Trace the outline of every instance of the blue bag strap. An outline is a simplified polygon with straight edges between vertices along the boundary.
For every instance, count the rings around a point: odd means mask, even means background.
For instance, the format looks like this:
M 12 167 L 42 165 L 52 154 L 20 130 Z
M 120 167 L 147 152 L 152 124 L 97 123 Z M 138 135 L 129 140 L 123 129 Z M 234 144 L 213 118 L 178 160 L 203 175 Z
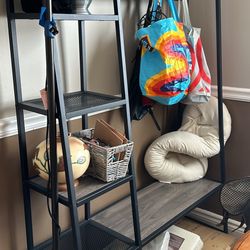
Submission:
M 153 4 L 152 13 L 152 20 L 154 20 L 156 16 L 156 13 L 158 6 L 162 7 L 162 0 L 154 0 Z
M 156 11 L 158 6 L 158 5 L 162 6 L 162 0 L 154 0 L 153 7 L 153 11 Z
M 50 38 L 54 38 L 58 33 L 57 26 L 56 28 L 56 23 L 52 17 L 52 20 L 50 21 L 46 20 L 46 11 L 47 11 L 46 7 L 42 6 L 41 8 L 39 21 L 39 25 L 43 27 L 44 27 L 45 31 L 45 35 Z
M 180 20 L 176 7 L 174 3 L 174 0 L 167 0 L 168 2 L 169 7 L 173 17 L 175 21 L 180 22 Z

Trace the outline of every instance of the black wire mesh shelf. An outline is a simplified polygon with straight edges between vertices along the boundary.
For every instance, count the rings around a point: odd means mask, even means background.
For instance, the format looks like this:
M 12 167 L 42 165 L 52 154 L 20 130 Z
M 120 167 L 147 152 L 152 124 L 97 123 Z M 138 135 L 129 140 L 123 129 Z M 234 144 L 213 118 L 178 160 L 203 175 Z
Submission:
M 108 95 L 92 92 L 83 92 L 79 91 L 79 92 L 68 93 L 64 94 L 65 110 L 67 119 L 79 116 L 90 113 L 112 109 L 120 107 L 126 104 L 126 100 L 120 97 Z M 36 99 L 25 101 L 19 104 L 19 107 L 29 111 L 34 112 L 45 115 L 48 113 L 44 108 L 41 98 Z
M 85 176 L 81 178 L 79 178 L 80 183 L 75 189 L 77 204 L 77 206 L 80 206 L 89 201 L 111 190 L 132 180 L 132 176 L 130 175 L 126 175 L 128 176 L 118 179 L 118 180 L 107 183 L 104 182 L 89 176 Z M 38 176 L 32 178 L 27 182 L 30 187 L 31 188 L 36 191 L 42 194 L 50 196 L 48 193 L 47 186 L 47 181 Z M 70 204 L 68 197 L 67 192 L 59 192 L 59 202 L 67 206 L 71 205 Z
M 112 230 L 109 229 L 95 222 L 90 220 L 90 221 L 83 222 L 80 226 L 81 239 L 82 243 L 82 249 L 85 250 L 125 250 L 136 249 L 132 240 L 129 239 Z M 69 229 L 62 233 L 59 242 L 59 250 L 67 250 L 72 249 L 73 243 L 72 230 Z M 48 240 L 39 245 L 34 248 L 36 250 L 52 250 L 52 240 Z

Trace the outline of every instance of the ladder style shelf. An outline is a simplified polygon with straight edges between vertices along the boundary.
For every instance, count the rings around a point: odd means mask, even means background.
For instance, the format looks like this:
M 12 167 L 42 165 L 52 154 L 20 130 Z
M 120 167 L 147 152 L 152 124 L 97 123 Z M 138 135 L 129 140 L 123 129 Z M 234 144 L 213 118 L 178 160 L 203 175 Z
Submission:
M 219 117 L 221 152 L 220 182 L 204 179 L 195 182 L 180 184 L 165 184 L 156 182 L 138 191 L 138 202 L 133 161 L 130 162 L 127 176 L 107 184 L 88 176 L 81 178 L 79 186 L 73 187 L 72 171 L 67 137 L 68 133 L 67 124 L 68 119 L 75 117 L 82 116 L 83 129 L 88 127 L 88 113 L 103 112 L 107 110 L 119 108 L 123 109 L 126 138 L 131 139 L 131 131 L 127 84 L 123 35 L 120 10 L 120 0 L 113 0 L 114 14 L 92 15 L 64 14 L 53 14 L 54 20 L 64 20 L 77 21 L 79 26 L 79 38 L 81 89 L 73 93 L 63 93 L 61 86 L 60 70 L 57 49 L 54 42 L 46 38 L 47 72 L 48 90 L 50 98 L 49 117 L 54 114 L 53 127 L 58 119 L 62 141 L 67 181 L 67 192 L 58 192 L 56 187 L 52 185 L 52 191 L 47 189 L 47 182 L 37 176 L 29 177 L 25 132 L 24 111 L 35 112 L 46 116 L 48 112 L 44 109 L 41 99 L 23 100 L 22 95 L 16 29 L 16 21 L 24 19 L 37 20 L 40 15 L 33 13 L 15 13 L 13 0 L 6 0 L 11 53 L 13 69 L 13 75 L 17 118 L 24 203 L 27 243 L 27 249 L 54 249 L 67 250 L 73 248 L 77 250 L 84 249 L 88 250 L 105 249 L 140 249 L 149 242 L 206 199 L 219 190 L 225 179 L 222 100 L 221 48 L 221 2 L 216 0 L 218 85 Z M 120 73 L 121 77 L 121 96 L 115 96 L 88 91 L 86 80 L 86 67 L 85 21 L 111 21 L 115 22 Z M 54 223 L 52 228 L 53 238 L 34 247 L 32 225 L 30 189 L 52 198 L 52 212 L 56 219 L 58 215 L 58 202 L 70 208 L 72 227 L 59 235 Z M 126 183 L 130 183 L 130 195 L 126 198 L 93 215 L 91 214 L 90 201 Z M 79 223 L 77 209 L 81 206 L 85 206 L 85 220 Z M 46 0 L 47 6 L 51 10 L 51 0 Z M 55 131 L 52 131 L 49 138 L 55 138 Z M 51 152 L 52 157 L 56 157 L 56 153 Z M 53 79 L 56 74 L 56 81 Z
M 81 83 L 79 91 L 71 93 L 63 93 L 62 89 L 61 72 L 57 48 L 55 40 L 45 36 L 46 43 L 47 75 L 49 103 L 49 109 L 45 111 L 41 98 L 23 101 L 18 53 L 18 46 L 16 31 L 16 21 L 26 19 L 38 19 L 40 15 L 32 13 L 16 13 L 11 6 L 14 6 L 14 1 L 6 0 L 10 38 L 10 44 L 13 69 L 16 110 L 18 126 L 24 202 L 26 225 L 27 249 L 74 249 L 78 250 L 83 249 L 102 249 L 106 248 L 123 249 L 134 249 L 141 246 L 139 224 L 135 177 L 133 162 L 129 163 L 128 173 L 125 177 L 109 183 L 105 183 L 90 177 L 81 177 L 79 186 L 74 189 L 69 146 L 68 143 L 68 134 L 67 121 L 71 118 L 82 116 L 83 129 L 88 127 L 88 114 L 96 112 L 103 112 L 114 109 L 122 108 L 124 116 L 123 118 L 126 137 L 131 139 L 131 131 L 127 84 L 124 44 L 122 25 L 122 20 L 120 12 L 120 0 L 113 0 L 114 14 L 94 15 L 60 14 L 52 14 L 52 0 L 46 0 L 47 14 L 46 19 L 62 20 L 77 21 L 79 29 L 80 75 L 80 79 Z M 115 23 L 117 46 L 121 84 L 121 96 L 115 96 L 89 91 L 88 90 L 86 64 L 85 21 L 109 21 Z M 56 169 L 56 151 L 51 144 L 55 144 L 56 132 L 56 120 L 58 120 L 62 145 L 65 171 L 67 180 L 67 191 L 58 193 L 56 179 L 57 173 L 51 173 L 51 178 L 53 182 L 49 191 L 47 187 L 47 182 L 39 177 L 29 177 L 27 153 L 25 133 L 24 110 L 49 116 L 50 122 L 50 151 L 51 170 Z M 130 183 L 130 196 L 132 205 L 130 209 L 133 215 L 133 224 L 131 229 L 135 234 L 135 240 L 132 240 L 90 219 L 91 215 L 90 201 L 126 183 Z M 69 207 L 71 218 L 72 228 L 64 232 L 59 236 L 57 225 L 53 222 L 52 233 L 53 235 L 52 240 L 49 240 L 37 246 L 34 246 L 32 225 L 30 191 L 31 189 L 52 198 L 52 213 L 54 218 L 58 219 L 58 202 L 63 204 Z M 85 205 L 85 219 L 82 223 L 78 221 L 78 212 L 77 207 Z

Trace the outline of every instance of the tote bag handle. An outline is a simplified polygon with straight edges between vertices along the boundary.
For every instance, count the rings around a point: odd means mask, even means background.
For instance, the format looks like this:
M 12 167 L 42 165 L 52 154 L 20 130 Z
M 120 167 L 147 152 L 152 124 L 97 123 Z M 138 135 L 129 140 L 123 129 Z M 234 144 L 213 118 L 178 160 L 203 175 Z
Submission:
M 167 0 L 168 2 L 169 7 L 172 15 L 175 21 L 180 22 L 180 20 L 176 7 L 174 3 L 174 0 Z M 162 8 L 162 0 L 154 0 L 153 6 L 153 10 L 152 8 L 153 12 L 152 19 L 154 19 L 156 14 L 156 11 L 159 4 Z
M 180 16 L 181 8 L 181 1 L 182 1 L 182 6 L 183 16 L 183 20 L 182 20 L 184 25 L 188 28 L 191 29 L 192 27 L 190 16 L 188 2 L 187 0 L 183 0 L 178 0 L 178 16 Z
M 174 3 L 174 0 L 167 0 L 168 2 L 169 7 L 173 17 L 175 21 L 180 22 L 180 19 L 178 13 L 176 9 L 176 7 Z
M 156 11 L 158 6 L 158 5 L 162 6 L 162 0 L 154 0 L 153 7 L 153 11 Z
M 155 20 L 156 16 L 156 12 L 158 8 L 158 6 L 162 7 L 162 0 L 154 0 L 153 4 L 152 13 L 152 20 Z
M 146 14 L 146 20 L 143 26 L 144 27 L 148 27 L 146 26 L 150 25 L 151 21 L 151 13 L 150 15 L 153 4 L 153 0 L 149 0 L 147 9 Z
M 190 16 L 188 3 L 187 0 L 182 0 L 183 12 L 183 22 L 188 28 L 192 28 Z

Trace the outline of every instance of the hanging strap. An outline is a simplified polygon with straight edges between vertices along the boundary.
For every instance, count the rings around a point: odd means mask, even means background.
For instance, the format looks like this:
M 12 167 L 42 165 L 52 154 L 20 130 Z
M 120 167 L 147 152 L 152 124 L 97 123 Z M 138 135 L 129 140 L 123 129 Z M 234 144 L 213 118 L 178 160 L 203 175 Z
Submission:
M 146 14 L 146 20 L 143 27 L 148 27 L 146 26 L 150 25 L 151 21 L 151 12 L 153 5 L 153 0 L 149 0 Z
M 156 17 L 157 13 L 157 10 L 162 7 L 162 0 L 154 0 L 153 5 L 152 12 L 152 16 L 151 20 L 152 22 L 156 20 L 157 20 L 157 15 Z
M 175 5 L 174 0 L 167 0 L 168 2 L 169 7 L 172 15 L 175 21 L 179 22 L 180 20 L 177 10 Z
M 162 0 L 154 0 L 153 7 L 153 11 L 156 11 L 158 7 L 158 6 L 162 6 Z
M 182 14 L 182 19 L 183 25 L 184 23 L 186 27 L 190 29 L 192 28 L 191 20 L 190 17 L 188 1 L 186 0 L 178 0 L 178 16 L 180 17 L 181 8 L 182 8 L 183 16 Z M 182 6 L 181 4 L 182 1 Z
M 53 38 L 59 33 L 56 26 L 56 23 L 52 17 L 52 20 L 50 21 L 46 20 L 46 14 L 47 10 L 45 6 L 41 7 L 39 23 L 40 26 L 44 27 L 46 37 Z
M 180 14 L 181 10 L 181 0 L 177 0 L 179 1 L 176 3 L 178 3 L 177 8 L 178 16 L 180 17 L 181 12 Z
M 188 3 L 187 0 L 182 0 L 183 14 L 183 22 L 188 28 L 192 28 L 190 16 Z

